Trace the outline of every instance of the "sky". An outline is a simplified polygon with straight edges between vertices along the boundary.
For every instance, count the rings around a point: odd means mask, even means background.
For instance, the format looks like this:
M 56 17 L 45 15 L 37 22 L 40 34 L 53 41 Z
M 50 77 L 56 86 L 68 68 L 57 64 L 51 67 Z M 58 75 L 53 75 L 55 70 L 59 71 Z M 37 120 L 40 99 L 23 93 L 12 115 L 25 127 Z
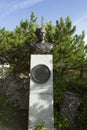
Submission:
M 43 15 L 44 17 L 44 22 L 49 22 L 51 19 L 54 25 L 56 21 L 56 20 L 60 20 L 60 17 L 63 17 L 64 19 L 68 16 L 69 16 L 71 20 L 73 25 L 76 25 L 77 28 L 76 31 L 77 34 L 82 34 L 80 33 L 84 30 L 86 35 L 85 38 L 86 43 L 87 41 L 87 0 L 0 0 L 0 29 L 4 27 L 8 30 L 15 30 L 13 29 L 17 26 L 15 25 L 19 25 L 21 20 L 29 19 L 30 17 L 31 12 L 34 11 L 36 16 L 38 17 L 38 21 L 40 24 L 41 18 Z

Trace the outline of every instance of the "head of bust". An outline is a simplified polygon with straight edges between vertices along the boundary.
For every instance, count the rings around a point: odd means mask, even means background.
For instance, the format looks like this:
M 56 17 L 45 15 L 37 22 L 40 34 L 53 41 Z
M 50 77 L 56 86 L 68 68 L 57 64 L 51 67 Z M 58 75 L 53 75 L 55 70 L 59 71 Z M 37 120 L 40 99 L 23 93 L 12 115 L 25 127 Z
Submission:
M 49 53 L 49 52 L 53 47 L 53 45 L 51 43 L 45 42 L 45 39 L 46 31 L 44 27 L 40 27 L 42 28 L 37 28 L 35 33 L 38 39 L 38 41 L 31 44 L 31 47 L 34 48 L 30 50 L 33 50 L 34 53 L 36 53 L 43 54 L 41 53 L 45 54 Z
M 45 39 L 46 31 L 44 27 L 43 27 L 36 29 L 36 32 L 35 33 L 38 38 L 39 42 L 45 42 Z

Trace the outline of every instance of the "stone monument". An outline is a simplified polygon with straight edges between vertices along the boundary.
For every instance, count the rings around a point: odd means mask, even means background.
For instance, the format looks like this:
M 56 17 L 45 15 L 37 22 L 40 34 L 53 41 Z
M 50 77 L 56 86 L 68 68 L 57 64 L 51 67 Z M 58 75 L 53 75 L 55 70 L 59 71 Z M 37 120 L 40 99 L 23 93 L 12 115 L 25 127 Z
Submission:
M 36 34 L 39 40 L 35 43 L 32 43 L 31 46 L 32 51 L 33 49 L 34 54 L 31 55 L 30 76 L 30 86 L 29 103 L 29 123 L 28 130 L 35 130 L 36 127 L 40 125 L 44 125 L 47 129 L 48 130 L 52 130 L 54 127 L 54 121 L 53 104 L 53 62 L 52 55 L 47 54 L 51 49 L 52 48 L 52 44 L 48 43 L 45 42 L 44 37 L 45 39 L 45 34 L 46 32 L 44 28 L 40 28 L 36 30 Z

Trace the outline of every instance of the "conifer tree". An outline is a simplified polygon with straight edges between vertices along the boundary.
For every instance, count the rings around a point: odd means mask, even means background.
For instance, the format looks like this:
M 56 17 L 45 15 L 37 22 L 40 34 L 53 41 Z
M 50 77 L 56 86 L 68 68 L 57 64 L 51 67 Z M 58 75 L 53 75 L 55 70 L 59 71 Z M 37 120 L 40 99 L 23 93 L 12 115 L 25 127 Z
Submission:
M 49 23 L 44 24 L 44 17 L 42 17 L 41 22 L 41 26 L 43 26 L 45 27 L 47 32 L 46 35 L 46 42 L 49 42 L 53 44 L 53 48 L 51 52 L 49 53 L 53 54 L 54 58 L 54 69 L 59 73 L 57 74 L 63 75 L 67 72 L 68 73 L 70 69 L 78 71 L 80 79 L 83 75 L 84 66 L 86 66 L 86 57 L 87 51 L 86 53 L 87 48 L 84 44 L 84 37 L 85 35 L 83 31 L 81 35 L 79 35 L 75 34 L 76 26 L 72 26 L 72 23 L 69 17 L 68 17 L 64 19 L 61 16 L 60 21 L 57 20 L 55 25 L 52 24 L 52 21 L 48 22 Z M 34 13 L 35 12 L 32 12 L 28 21 L 28 19 L 22 20 L 20 21 L 20 25 L 15 27 L 14 31 L 8 31 L 4 28 L 3 27 L 0 31 L 0 57 L 1 63 L 5 58 L 5 61 L 10 63 L 15 69 L 13 70 L 18 71 L 16 70 L 21 71 L 25 69 L 26 71 L 26 68 L 29 69 L 29 65 L 30 49 L 30 44 L 33 42 L 37 41 L 37 38 L 35 34 L 36 29 L 40 26 L 37 23 L 37 18 Z

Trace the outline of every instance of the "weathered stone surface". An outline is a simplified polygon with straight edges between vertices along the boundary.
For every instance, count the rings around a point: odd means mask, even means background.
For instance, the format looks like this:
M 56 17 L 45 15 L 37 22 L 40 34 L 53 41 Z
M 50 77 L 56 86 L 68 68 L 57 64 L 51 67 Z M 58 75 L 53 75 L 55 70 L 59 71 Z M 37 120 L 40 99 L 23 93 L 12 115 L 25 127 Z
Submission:
M 30 74 L 32 73 L 32 68 L 40 64 L 42 65 L 46 65 L 49 68 L 50 72 L 50 76 L 48 80 L 44 83 L 40 84 L 41 83 L 37 83 L 32 80 L 32 76 L 30 75 L 30 87 L 29 104 L 29 125 L 28 130 L 35 130 L 35 128 L 39 125 L 40 125 L 44 124 L 47 129 L 48 130 L 52 130 L 54 127 L 54 121 L 53 117 L 54 119 L 53 106 L 53 70 L 52 59 L 52 55 L 31 55 L 31 63 Z M 43 76 L 43 73 L 42 74 Z
M 39 125 L 40 125 L 44 124 L 47 129 L 48 130 L 52 130 L 53 128 L 53 121 L 54 123 L 53 114 L 53 110 L 52 105 L 53 107 L 53 101 L 52 103 L 53 98 L 52 94 L 38 93 L 34 93 L 30 94 L 30 101 L 33 101 L 29 103 L 31 104 L 30 105 L 29 120 L 30 118 L 29 123 L 29 129 L 27 130 L 35 130 L 35 128 Z
M 18 75 L 11 73 L 13 74 L 8 75 L 5 79 L 3 85 L 4 93 L 7 97 L 7 102 L 12 103 L 16 106 L 19 106 L 20 109 L 28 109 L 28 104 L 29 90 L 29 77 L 25 76 L 24 77 L 22 73 L 22 76 L 18 76 Z
M 64 99 L 60 106 L 60 112 L 63 118 L 66 118 L 69 122 L 69 124 L 71 128 L 75 127 L 75 119 L 78 113 L 78 107 L 80 106 L 80 102 L 76 94 L 72 92 L 66 91 L 64 94 Z

